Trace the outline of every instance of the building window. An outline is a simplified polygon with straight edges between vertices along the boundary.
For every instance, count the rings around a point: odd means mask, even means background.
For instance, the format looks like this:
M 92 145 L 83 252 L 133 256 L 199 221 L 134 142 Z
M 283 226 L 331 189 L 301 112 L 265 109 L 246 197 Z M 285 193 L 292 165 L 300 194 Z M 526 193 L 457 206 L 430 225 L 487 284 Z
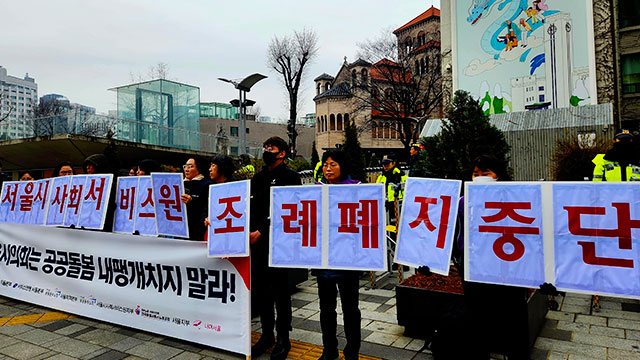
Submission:
M 372 122 L 372 138 L 377 138 L 377 124 L 374 122 Z
M 621 28 L 633 26 L 640 25 L 640 2 L 632 0 L 622 0 L 618 2 L 619 18 L 620 26 Z
M 334 114 L 330 114 L 330 130 L 333 131 L 334 131 L 336 127 L 335 124 L 335 118 Z
M 248 128 L 246 128 L 246 134 L 249 134 L 250 133 L 250 129 Z
M 623 93 L 627 94 L 632 93 L 640 93 L 640 53 L 635 53 L 637 54 L 621 55 L 622 69 L 622 87 Z
M 319 116 L 317 119 L 317 123 L 316 127 L 320 133 L 321 130 L 322 132 L 321 126 L 321 122 Z
M 320 93 L 321 88 L 321 84 L 319 82 L 317 85 L 317 95 L 321 94 Z
M 230 127 L 230 135 L 236 137 L 237 137 L 239 133 L 238 128 L 239 127 Z
M 357 74 L 355 69 L 353 70 L 352 71 L 352 85 L 355 87 L 357 79 Z
M 426 37 L 424 31 L 420 31 L 418 34 L 417 40 L 418 42 L 418 46 L 421 46 L 425 44 L 425 41 Z
M 347 125 L 349 120 L 349 115 L 350 114 L 346 113 L 344 115 L 344 129 L 346 130 Z
M 368 73 L 366 69 L 362 69 L 361 72 L 361 80 L 364 85 L 367 81 Z
M 391 88 L 389 88 L 385 90 L 385 99 L 392 100 L 394 100 L 394 96 L 393 91 Z
M 389 123 L 385 123 L 384 126 L 384 138 L 391 138 L 390 133 L 390 125 Z
M 342 114 L 338 114 L 337 117 L 337 129 L 338 131 L 342 131 L 343 129 L 343 121 Z

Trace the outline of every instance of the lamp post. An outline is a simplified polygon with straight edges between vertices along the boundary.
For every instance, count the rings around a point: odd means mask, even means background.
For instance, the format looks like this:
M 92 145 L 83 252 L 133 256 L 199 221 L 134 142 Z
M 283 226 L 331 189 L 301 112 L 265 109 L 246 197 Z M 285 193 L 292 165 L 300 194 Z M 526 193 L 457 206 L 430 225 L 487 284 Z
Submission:
M 238 101 L 240 126 L 239 143 L 240 141 L 239 151 L 239 155 L 246 153 L 246 108 L 249 104 L 250 101 L 252 106 L 255 102 L 246 99 L 246 93 L 250 91 L 251 87 L 261 80 L 267 78 L 267 76 L 257 73 L 255 73 L 246 77 L 240 81 L 232 80 L 224 78 L 218 78 L 219 80 L 230 83 L 237 89 L 239 90 L 239 97 Z M 235 99 L 230 103 L 235 106 Z

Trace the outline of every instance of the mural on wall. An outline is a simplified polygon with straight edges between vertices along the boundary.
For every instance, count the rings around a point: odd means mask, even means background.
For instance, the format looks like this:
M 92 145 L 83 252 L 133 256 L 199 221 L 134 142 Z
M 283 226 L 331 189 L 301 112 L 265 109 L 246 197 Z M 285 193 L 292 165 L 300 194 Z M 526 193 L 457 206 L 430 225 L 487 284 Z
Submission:
M 468 91 L 480 101 L 485 113 L 490 114 L 587 105 L 596 103 L 593 39 L 592 6 L 591 0 L 452 0 L 453 26 L 455 30 L 456 88 Z

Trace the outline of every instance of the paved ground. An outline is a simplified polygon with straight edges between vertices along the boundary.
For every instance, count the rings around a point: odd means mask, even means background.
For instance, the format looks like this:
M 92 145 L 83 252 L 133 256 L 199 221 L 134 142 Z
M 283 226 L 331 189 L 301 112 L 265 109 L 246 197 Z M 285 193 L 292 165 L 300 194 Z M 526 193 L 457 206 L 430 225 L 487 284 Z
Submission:
M 145 332 L 71 315 L 9 299 L 0 297 L 0 359 L 236 359 L 245 358 L 234 354 Z M 548 312 L 546 325 L 537 340 L 531 355 L 531 359 L 566 360 L 595 359 L 626 360 L 640 359 L 640 301 L 601 297 L 602 311 L 594 314 L 590 308 L 590 296 L 570 294 L 563 298 L 559 298 L 560 310 Z M 363 314 L 361 359 L 432 359 L 429 351 L 419 352 L 425 341 L 402 336 L 404 329 L 396 324 L 395 295 L 392 281 L 381 288 L 371 289 L 363 278 L 359 305 Z M 292 344 L 291 359 L 317 359 L 322 352 L 316 283 L 313 279 L 300 284 L 293 298 L 294 329 L 291 334 Z M 340 345 L 345 345 L 341 326 L 338 327 Z M 259 323 L 255 319 L 251 329 L 259 332 Z M 260 335 L 256 331 L 253 336 L 254 341 Z M 341 308 L 337 322 L 341 323 Z M 269 359 L 267 354 L 258 359 Z M 497 353 L 493 358 L 502 359 Z

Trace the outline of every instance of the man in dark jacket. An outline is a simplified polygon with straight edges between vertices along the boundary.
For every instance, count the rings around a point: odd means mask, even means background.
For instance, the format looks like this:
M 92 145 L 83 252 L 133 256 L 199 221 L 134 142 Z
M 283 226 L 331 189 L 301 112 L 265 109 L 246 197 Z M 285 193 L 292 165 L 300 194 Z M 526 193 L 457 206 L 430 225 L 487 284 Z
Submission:
M 263 143 L 264 150 L 263 157 L 266 166 L 251 179 L 251 202 L 250 227 L 252 286 L 252 292 L 256 300 L 262 327 L 262 336 L 252 348 L 252 358 L 256 358 L 267 350 L 276 342 L 276 345 L 271 354 L 271 360 L 285 360 L 290 349 L 289 332 L 291 328 L 291 299 L 288 289 L 288 270 L 284 268 L 268 268 L 269 238 L 270 188 L 274 186 L 301 185 L 300 176 L 283 162 L 287 156 L 287 143 L 279 137 L 271 137 Z M 277 344 L 274 335 L 274 323 L 277 334 Z M 277 311 L 277 321 L 274 312 L 274 303 Z

